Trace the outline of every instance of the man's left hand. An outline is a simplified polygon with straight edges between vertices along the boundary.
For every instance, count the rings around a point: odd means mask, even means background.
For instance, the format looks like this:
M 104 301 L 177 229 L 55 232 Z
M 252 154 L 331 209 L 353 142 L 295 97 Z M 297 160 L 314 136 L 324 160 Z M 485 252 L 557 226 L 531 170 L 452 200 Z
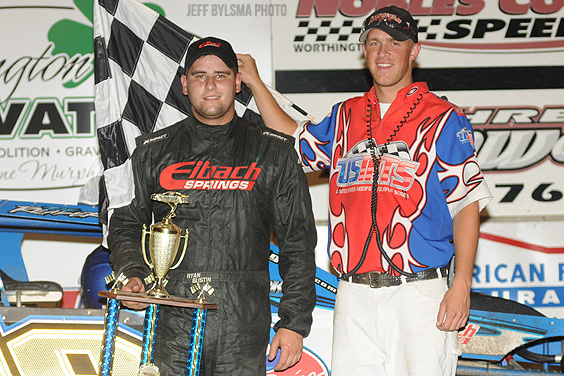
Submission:
M 291 330 L 283 328 L 279 328 L 272 341 L 269 353 L 269 361 L 275 360 L 278 348 L 280 348 L 280 358 L 274 369 L 276 371 L 282 371 L 296 364 L 301 358 L 303 346 L 303 336 Z
M 468 320 L 470 308 L 470 287 L 462 283 L 457 283 L 456 278 L 452 286 L 446 293 L 439 307 L 439 311 L 436 325 L 439 330 L 446 331 L 453 331 L 463 327 Z

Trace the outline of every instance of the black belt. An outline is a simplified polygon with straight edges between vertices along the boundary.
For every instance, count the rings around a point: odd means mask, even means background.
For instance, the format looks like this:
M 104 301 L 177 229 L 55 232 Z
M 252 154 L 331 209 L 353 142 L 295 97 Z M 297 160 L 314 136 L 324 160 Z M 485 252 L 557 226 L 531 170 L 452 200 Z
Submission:
M 423 280 L 434 279 L 439 277 L 439 271 L 441 277 L 446 277 L 448 272 L 448 267 L 444 267 L 442 268 L 435 268 L 427 269 L 417 273 L 402 277 L 397 277 L 386 273 L 374 272 L 370 272 L 359 274 L 354 274 L 348 278 L 348 282 L 370 285 L 373 288 L 396 286 L 406 283 Z

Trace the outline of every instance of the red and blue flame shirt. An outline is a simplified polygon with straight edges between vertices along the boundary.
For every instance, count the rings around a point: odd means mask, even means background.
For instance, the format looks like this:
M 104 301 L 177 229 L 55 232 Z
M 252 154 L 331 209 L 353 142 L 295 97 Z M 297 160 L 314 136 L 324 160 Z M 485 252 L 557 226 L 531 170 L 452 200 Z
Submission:
M 373 88 L 362 96 L 349 99 L 334 106 L 331 112 L 319 124 L 303 123 L 300 129 L 299 145 L 302 162 L 306 171 L 329 169 L 329 252 L 333 266 L 339 273 L 346 274 L 355 269 L 357 274 L 372 271 L 395 273 L 379 252 L 374 230 L 369 242 L 374 210 L 382 247 L 394 264 L 407 272 L 418 272 L 425 269 L 446 266 L 454 253 L 452 218 L 468 204 L 478 201 L 481 210 L 492 198 L 478 163 L 474 146 L 472 126 L 461 110 L 430 92 L 426 84 L 417 82 L 399 91 L 393 103 L 381 120 L 379 104 Z M 376 198 L 372 196 L 375 157 L 378 162 L 378 185 Z M 367 247 L 365 259 L 361 261 L 364 248 Z

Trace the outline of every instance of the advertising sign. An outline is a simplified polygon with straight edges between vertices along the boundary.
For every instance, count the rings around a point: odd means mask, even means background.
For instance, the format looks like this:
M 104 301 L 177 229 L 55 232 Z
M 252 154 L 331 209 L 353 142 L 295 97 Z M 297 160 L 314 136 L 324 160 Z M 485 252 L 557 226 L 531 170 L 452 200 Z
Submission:
M 564 224 L 563 220 L 521 220 L 517 221 L 505 220 L 492 220 L 482 224 L 478 255 L 475 263 L 472 287 L 475 291 L 516 301 L 533 308 L 550 317 L 564 317 L 564 243 L 561 238 L 553 235 L 560 232 Z
M 94 109 L 92 97 L 93 61 L 93 44 L 89 41 L 92 32 L 91 9 L 84 5 L 76 6 L 69 2 L 58 1 L 48 2 L 11 2 L 3 1 L 0 5 L 0 16 L 4 31 L 10 31 L 3 36 L 0 57 L 0 191 L 3 198 L 15 198 L 28 199 L 39 194 L 44 201 L 70 199 L 69 193 L 83 185 L 91 178 L 99 174 L 100 168 L 97 158 L 98 148 L 95 138 Z

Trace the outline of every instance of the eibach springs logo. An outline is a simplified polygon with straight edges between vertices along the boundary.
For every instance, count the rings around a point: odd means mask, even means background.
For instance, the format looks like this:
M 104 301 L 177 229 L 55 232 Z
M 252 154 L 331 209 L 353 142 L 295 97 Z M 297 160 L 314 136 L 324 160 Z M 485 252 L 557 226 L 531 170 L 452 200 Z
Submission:
M 343 50 L 339 45 L 357 44 L 363 20 L 376 9 L 393 3 L 410 11 L 419 26 L 419 41 L 427 47 L 439 49 L 453 49 L 486 51 L 535 50 L 552 50 L 564 48 L 564 2 L 549 0 L 500 0 L 493 2 L 483 0 L 465 1 L 461 0 L 448 2 L 436 0 L 430 1 L 415 0 L 409 1 L 396 1 L 366 0 L 361 2 L 353 0 L 300 0 L 296 15 L 298 26 L 294 44 L 296 51 L 315 52 L 330 51 L 339 52 Z
M 208 190 L 252 190 L 256 181 L 260 175 L 262 170 L 258 167 L 256 161 L 247 166 L 219 166 L 213 165 L 208 161 L 192 161 L 176 163 L 165 168 L 160 175 L 160 185 L 167 190 L 185 189 Z

